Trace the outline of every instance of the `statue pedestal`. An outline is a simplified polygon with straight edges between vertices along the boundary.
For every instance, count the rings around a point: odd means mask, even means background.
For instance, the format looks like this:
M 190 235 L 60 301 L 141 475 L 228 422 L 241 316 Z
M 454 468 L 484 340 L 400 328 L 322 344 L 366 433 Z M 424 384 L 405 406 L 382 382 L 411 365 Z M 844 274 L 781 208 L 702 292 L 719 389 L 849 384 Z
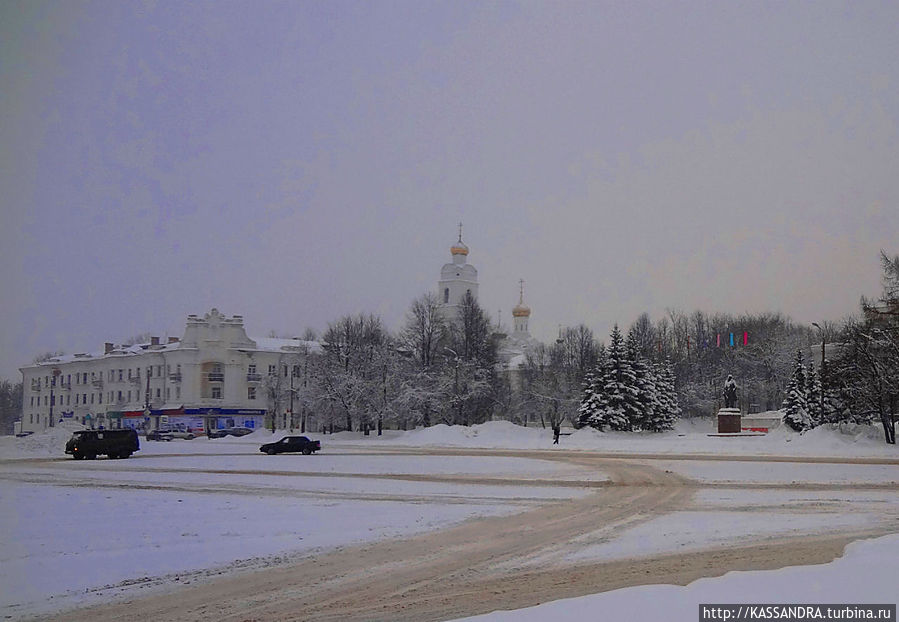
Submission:
M 718 413 L 717 418 L 717 430 L 719 434 L 724 433 L 742 433 L 741 420 L 741 413 L 739 408 L 721 408 Z

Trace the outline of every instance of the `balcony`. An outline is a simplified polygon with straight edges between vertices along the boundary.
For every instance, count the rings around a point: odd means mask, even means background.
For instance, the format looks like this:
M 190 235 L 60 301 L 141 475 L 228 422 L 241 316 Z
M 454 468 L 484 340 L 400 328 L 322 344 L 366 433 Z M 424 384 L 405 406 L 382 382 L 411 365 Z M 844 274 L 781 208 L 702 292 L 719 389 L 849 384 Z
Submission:
M 60 382 L 59 385 L 60 390 L 71 390 L 71 383 L 69 382 Z
M 141 377 L 139 376 L 132 376 L 127 379 L 133 384 L 141 384 Z
M 33 379 L 31 383 L 31 390 L 34 391 L 40 392 L 41 390 L 41 384 L 40 380 L 37 379 Z
M 262 378 L 262 375 L 257 373 L 248 373 L 246 377 L 247 382 L 261 382 Z
M 181 382 L 182 380 L 182 376 L 181 372 L 173 372 L 168 375 L 170 381 L 175 382 Z
M 224 372 L 209 372 L 207 375 L 208 380 L 211 382 L 224 382 Z
M 94 388 L 102 389 L 104 385 L 104 381 L 101 379 L 95 379 L 91 381 L 91 383 Z

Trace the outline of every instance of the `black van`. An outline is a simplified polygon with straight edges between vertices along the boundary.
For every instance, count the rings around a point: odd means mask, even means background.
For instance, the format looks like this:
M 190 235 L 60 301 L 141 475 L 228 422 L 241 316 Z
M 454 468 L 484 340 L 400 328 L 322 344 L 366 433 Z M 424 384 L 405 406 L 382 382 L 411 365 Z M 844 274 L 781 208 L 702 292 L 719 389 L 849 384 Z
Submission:
M 65 447 L 65 454 L 71 454 L 75 460 L 84 459 L 94 459 L 98 455 L 107 455 L 110 459 L 127 458 L 134 452 L 140 449 L 138 436 L 135 430 L 128 429 L 120 430 L 86 430 L 76 431 Z

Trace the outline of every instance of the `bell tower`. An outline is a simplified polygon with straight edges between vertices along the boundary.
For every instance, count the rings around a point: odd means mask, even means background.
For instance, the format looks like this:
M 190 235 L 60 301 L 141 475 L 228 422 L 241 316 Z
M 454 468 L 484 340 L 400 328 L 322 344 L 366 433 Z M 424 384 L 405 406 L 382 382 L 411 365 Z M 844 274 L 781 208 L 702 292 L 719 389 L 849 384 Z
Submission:
M 454 319 L 458 317 L 459 306 L 466 294 L 470 292 L 476 300 L 478 293 L 477 269 L 467 262 L 469 249 L 462 239 L 462 225 L 460 221 L 458 239 L 450 248 L 452 261 L 443 266 L 438 284 L 438 300 L 447 311 L 447 319 Z

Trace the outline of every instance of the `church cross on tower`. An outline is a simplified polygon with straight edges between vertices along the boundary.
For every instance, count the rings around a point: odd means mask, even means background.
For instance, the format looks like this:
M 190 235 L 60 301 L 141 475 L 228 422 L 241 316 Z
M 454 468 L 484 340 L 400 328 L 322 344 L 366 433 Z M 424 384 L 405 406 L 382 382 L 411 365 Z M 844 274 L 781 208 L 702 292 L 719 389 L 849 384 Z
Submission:
M 459 241 L 461 244 L 462 240 L 462 232 L 463 224 L 460 220 L 459 227 Z
M 525 280 L 521 279 L 519 280 L 520 286 L 520 296 L 519 305 L 523 304 L 523 287 L 524 281 Z

